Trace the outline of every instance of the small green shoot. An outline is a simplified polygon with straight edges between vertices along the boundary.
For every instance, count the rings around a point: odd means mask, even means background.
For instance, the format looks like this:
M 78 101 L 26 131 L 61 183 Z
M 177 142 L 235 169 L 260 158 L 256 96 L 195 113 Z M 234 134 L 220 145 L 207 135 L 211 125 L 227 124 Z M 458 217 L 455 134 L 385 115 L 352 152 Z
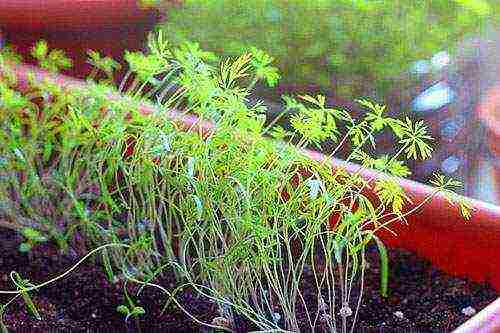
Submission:
M 38 320 L 42 320 L 41 316 L 35 305 L 32 300 L 32 299 L 27 290 L 35 286 L 27 280 L 22 278 L 17 272 L 11 272 L 11 279 L 19 291 L 20 294 L 24 301 L 26 306 L 29 313 Z
M 389 263 L 388 259 L 387 250 L 383 242 L 376 236 L 372 234 L 371 237 L 375 242 L 377 246 L 379 254 L 380 262 L 380 291 L 382 296 L 387 297 L 388 295 L 388 291 L 389 269 Z
M 38 244 L 46 242 L 48 239 L 39 231 L 30 227 L 26 227 L 21 230 L 22 235 L 23 235 L 26 240 L 19 245 L 19 251 L 25 253 L 31 251 L 32 248 Z
M 135 319 L 140 316 L 144 315 L 146 313 L 143 307 L 138 306 L 133 302 L 128 293 L 127 289 L 127 285 L 125 282 L 124 287 L 124 292 L 126 303 L 120 305 L 116 308 L 117 312 L 125 316 L 125 321 L 127 321 L 131 317 Z
M 31 50 L 31 55 L 37 60 L 40 67 L 47 70 L 51 72 L 57 73 L 61 70 L 68 69 L 72 67 L 72 60 L 66 56 L 65 52 L 61 50 L 57 49 L 50 50 L 46 41 L 40 40 Z

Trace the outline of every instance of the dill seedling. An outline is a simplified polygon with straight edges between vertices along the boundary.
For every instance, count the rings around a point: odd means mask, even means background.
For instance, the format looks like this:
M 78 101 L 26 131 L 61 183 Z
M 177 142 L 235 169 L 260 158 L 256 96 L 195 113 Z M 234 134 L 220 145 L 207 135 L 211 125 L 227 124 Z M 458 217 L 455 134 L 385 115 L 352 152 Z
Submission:
M 85 88 L 56 86 L 48 80 L 39 83 L 33 79 L 29 90 L 19 93 L 4 60 L 0 85 L 1 129 L 0 154 L 4 168 L 0 169 L 0 224 L 20 231 L 29 228 L 58 242 L 61 248 L 76 247 L 84 254 L 89 246 L 102 250 L 102 262 L 110 280 L 122 278 L 131 283 L 160 289 L 166 296 L 166 305 L 174 304 L 199 324 L 228 330 L 235 329 L 241 316 L 263 331 L 313 331 L 324 329 L 341 332 L 353 331 L 362 299 L 367 262 L 366 249 L 373 241 L 379 252 L 381 264 L 381 294 L 387 296 L 388 264 L 386 248 L 377 235 L 381 229 L 390 231 L 391 224 L 403 221 L 439 193 L 444 193 L 466 218 L 470 217 L 470 204 L 450 192 L 458 183 L 438 175 L 434 181 L 436 192 L 418 203 L 399 185 L 397 178 L 409 175 L 407 161 L 431 158 L 432 141 L 423 122 L 389 117 L 385 106 L 366 100 L 357 101 L 367 113 L 355 120 L 349 112 L 327 105 L 324 95 L 284 96 L 286 112 L 293 112 L 290 131 L 265 122 L 266 105 L 247 103 L 252 89 L 260 80 L 274 86 L 280 78 L 272 57 L 257 49 L 234 58 L 220 60 L 194 43 L 171 45 L 161 32 L 148 39 L 149 52 L 126 52 L 127 72 L 116 88 L 109 86 L 117 66 L 114 60 L 89 51 L 89 61 L 94 67 Z M 202 322 L 191 315 L 174 296 L 187 287 L 208 301 L 215 303 L 219 313 L 212 323 Z M 396 154 L 371 157 L 369 148 L 377 145 L 377 136 L 386 131 L 392 132 Z M 303 152 L 310 145 L 320 146 L 326 139 L 338 146 L 322 161 L 313 160 Z M 65 66 L 60 59 L 49 65 L 52 52 L 40 42 L 33 51 L 43 67 L 57 70 Z M 341 167 L 332 170 L 329 161 L 348 146 L 347 162 L 360 162 L 359 170 L 350 173 Z M 307 303 L 302 287 L 305 279 L 312 274 L 316 306 Z M 143 313 L 126 293 L 127 303 L 117 307 L 126 317 Z M 174 274 L 178 284 L 170 290 L 158 284 L 157 279 L 164 274 Z M 366 179 L 361 176 L 367 167 L 386 172 L 376 179 Z M 23 297 L 47 283 L 7 293 Z M 140 114 L 140 103 L 155 104 L 155 112 L 148 115 Z M 188 126 L 178 120 L 178 115 L 197 118 Z M 300 323 L 297 317 L 298 307 L 305 309 L 306 323 Z M 106 82 L 100 82 L 99 75 L 104 74 Z M 49 283 L 69 274 L 71 269 Z

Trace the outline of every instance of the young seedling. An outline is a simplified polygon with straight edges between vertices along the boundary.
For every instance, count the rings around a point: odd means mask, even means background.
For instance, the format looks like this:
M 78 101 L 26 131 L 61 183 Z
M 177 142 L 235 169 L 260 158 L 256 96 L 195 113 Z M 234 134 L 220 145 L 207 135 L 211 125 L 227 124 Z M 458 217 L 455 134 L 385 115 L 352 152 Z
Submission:
M 12 281 L 15 285 L 24 301 L 27 308 L 28 312 L 38 320 L 42 319 L 40 314 L 32 300 L 31 296 L 29 294 L 28 290 L 36 286 L 27 279 L 23 279 L 17 272 L 12 272 L 10 277 Z
M 48 240 L 47 237 L 43 236 L 40 231 L 37 230 L 29 227 L 26 227 L 21 230 L 22 235 L 25 239 L 25 241 L 20 244 L 19 247 L 19 251 L 25 253 L 30 252 L 34 246 L 45 242 Z
M 2 333 L 9 333 L 7 327 L 4 323 L 3 321 L 3 317 L 6 306 L 2 304 L 0 307 L 0 329 Z
M 118 306 L 117 309 L 118 312 L 125 316 L 125 322 L 126 320 L 127 322 L 130 317 L 135 318 L 145 314 L 146 313 L 144 309 L 145 308 L 143 308 L 139 306 L 135 306 L 127 296 L 128 305 L 124 305 L 124 304 Z
M 125 316 L 125 322 L 128 322 L 129 318 L 133 318 L 135 322 L 137 328 L 139 332 L 141 331 L 139 322 L 138 318 L 146 314 L 146 312 L 144 308 L 135 304 L 132 300 L 128 293 L 127 286 L 127 280 L 124 284 L 124 288 L 125 304 L 121 304 L 116 308 L 117 312 Z
M 43 40 L 39 40 L 36 44 L 31 50 L 31 54 L 39 63 L 40 67 L 54 73 L 58 72 L 61 70 L 71 68 L 72 64 L 72 60 L 67 57 L 64 51 L 57 49 L 53 49 L 49 51 L 49 48 L 47 42 Z
M 78 262 L 64 272 L 49 280 L 39 284 L 33 284 L 27 279 L 22 278 L 19 273 L 14 271 L 10 273 L 10 278 L 17 290 L 0 290 L 0 295 L 11 295 L 12 297 L 6 304 L 0 304 L 0 329 L 2 329 L 2 333 L 9 332 L 3 320 L 3 316 L 8 306 L 14 302 L 19 297 L 23 298 L 24 302 L 29 313 L 38 320 L 42 319 L 40 314 L 31 297 L 30 293 L 33 292 L 64 278 L 70 274 L 84 262 L 95 254 L 103 250 L 114 247 L 121 248 L 127 248 L 127 245 L 110 243 L 112 244 L 106 244 L 94 249 L 81 258 Z M 136 312 L 140 312 L 140 309 L 136 309 Z

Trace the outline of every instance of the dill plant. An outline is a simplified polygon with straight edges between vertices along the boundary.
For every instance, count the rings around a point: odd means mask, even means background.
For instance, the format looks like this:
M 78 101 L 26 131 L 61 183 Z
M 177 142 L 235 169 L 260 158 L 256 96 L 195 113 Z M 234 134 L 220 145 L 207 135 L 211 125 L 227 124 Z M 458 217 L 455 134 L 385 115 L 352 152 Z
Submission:
M 416 203 L 399 185 L 396 177 L 408 176 L 410 172 L 405 164 L 410 159 L 430 158 L 432 141 L 423 122 L 388 117 L 384 106 L 365 100 L 357 102 L 367 110 L 361 119 L 353 119 L 349 112 L 327 105 L 323 95 L 284 97 L 287 112 L 291 113 L 292 132 L 266 122 L 265 105 L 248 102 L 252 87 L 262 80 L 273 86 L 280 77 L 269 56 L 257 48 L 234 59 L 220 61 L 193 42 L 171 47 L 161 32 L 149 38 L 149 53 L 125 52 L 128 69 L 123 80 L 115 89 L 110 86 L 118 64 L 94 51 L 89 52 L 89 61 L 94 67 L 86 87 L 59 88 L 50 82 L 31 81 L 32 89 L 20 94 L 4 59 L 0 89 L 3 128 L 0 149 L 4 163 L 0 193 L 4 203 L 0 210 L 2 225 L 20 230 L 31 228 L 59 241 L 65 248 L 79 236 L 87 246 L 97 246 L 105 270 L 112 281 L 121 278 L 141 286 L 159 288 L 166 296 L 165 310 L 172 302 L 199 324 L 230 330 L 237 328 L 243 317 L 253 328 L 265 331 L 353 331 L 363 292 L 367 247 L 374 241 L 381 256 L 381 294 L 387 295 L 388 264 L 385 246 L 376 233 L 404 220 L 432 198 Z M 204 323 L 193 317 L 176 298 L 176 294 L 187 288 L 218 306 L 219 314 L 211 323 Z M 469 218 L 471 206 L 451 191 L 458 183 L 438 174 L 433 183 L 437 193 L 442 192 Z M 368 153 L 383 130 L 393 133 L 396 150 L 394 155 L 372 156 Z M 337 142 L 337 149 L 322 161 L 313 160 L 302 151 L 309 145 L 318 145 L 326 140 Z M 343 145 L 350 145 L 346 162 L 360 162 L 359 171 L 349 173 L 342 166 L 333 170 L 328 162 Z M 136 309 L 131 295 L 126 293 L 128 304 L 117 309 L 128 317 L 142 315 L 145 309 Z M 185 125 L 172 118 L 172 107 L 181 115 L 195 114 L 197 118 L 185 132 Z M 313 276 L 315 302 L 308 302 L 303 292 L 307 274 Z M 158 278 L 165 274 L 175 274 L 178 284 L 171 290 L 158 284 Z M 365 168 L 374 168 L 386 172 L 377 179 L 365 179 L 361 175 Z M 148 115 L 139 113 L 141 103 L 154 104 L 156 112 Z M 297 317 L 298 310 L 307 313 L 306 323 L 300 323 Z M 125 95 L 126 99 L 116 99 L 116 92 Z M 30 191 L 20 189 L 26 183 Z
M 26 228 L 24 235 L 38 233 L 37 238 L 41 241 L 45 235 L 57 240 L 61 247 L 66 248 L 68 235 L 74 229 L 79 227 L 78 221 L 85 215 L 86 206 L 96 194 L 93 187 L 95 183 L 87 171 L 94 160 L 94 148 L 89 137 L 82 130 L 82 126 L 76 122 L 70 106 L 74 103 L 74 96 L 63 89 L 49 82 L 38 82 L 32 80 L 30 89 L 21 94 L 13 89 L 17 84 L 13 77 L 4 71 L 0 85 L 1 104 L 0 127 L 0 153 L 2 157 L 2 167 L 0 171 L 0 222 L 2 226 L 15 229 Z M 47 51 L 40 51 L 43 41 L 34 49 L 41 58 Z M 60 65 L 52 63 L 49 67 L 53 69 Z

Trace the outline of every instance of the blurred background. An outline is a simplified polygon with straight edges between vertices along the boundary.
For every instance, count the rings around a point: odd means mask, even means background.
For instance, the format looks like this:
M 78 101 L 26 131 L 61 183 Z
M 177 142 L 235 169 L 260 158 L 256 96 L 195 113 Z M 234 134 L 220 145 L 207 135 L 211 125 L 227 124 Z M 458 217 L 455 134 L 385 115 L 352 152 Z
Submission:
M 331 104 L 361 112 L 352 102 L 356 98 L 367 97 L 387 105 L 393 115 L 426 119 L 431 128 L 435 141 L 435 157 L 430 161 L 413 165 L 411 178 L 425 182 L 433 172 L 439 170 L 464 182 L 463 194 L 500 205 L 500 1 L 496 0 L 263 0 L 173 0 L 114 1 L 117 10 L 101 20 L 99 11 L 85 10 L 71 16 L 60 9 L 62 0 L 30 1 L 3 0 L 0 6 L 0 28 L 3 32 L 1 39 L 26 55 L 33 42 L 40 38 L 48 40 L 51 47 L 64 48 L 75 60 L 75 68 L 68 74 L 82 78 L 86 75 L 85 48 L 95 48 L 118 58 L 122 49 L 143 49 L 146 32 L 150 30 L 161 30 L 174 44 L 187 40 L 199 42 L 202 47 L 223 57 L 238 55 L 254 46 L 265 51 L 275 58 L 282 77 L 276 88 L 257 87 L 257 95 L 269 105 L 269 121 L 281 112 L 281 94 L 306 93 L 324 93 Z M 37 15 L 24 11 L 21 2 L 39 5 Z M 56 14 L 46 7 L 51 3 L 58 3 Z M 120 16 L 120 7 L 125 5 L 130 7 L 128 12 Z M 387 152 L 382 141 L 379 153 Z M 322 148 L 326 153 L 330 147 L 326 145 Z

